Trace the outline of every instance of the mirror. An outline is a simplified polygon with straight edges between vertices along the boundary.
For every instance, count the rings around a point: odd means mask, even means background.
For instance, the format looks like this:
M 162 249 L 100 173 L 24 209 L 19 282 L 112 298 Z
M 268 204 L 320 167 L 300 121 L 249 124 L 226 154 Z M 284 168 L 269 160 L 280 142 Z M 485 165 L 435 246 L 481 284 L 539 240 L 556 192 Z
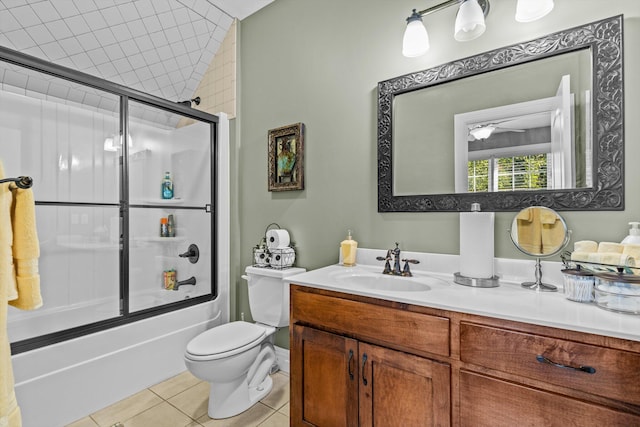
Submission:
M 540 259 L 558 254 L 567 245 L 570 235 L 564 220 L 557 212 L 550 208 L 539 206 L 524 208 L 516 215 L 511 225 L 510 236 L 513 243 L 520 251 L 530 256 L 536 257 L 535 282 L 526 282 L 521 285 L 529 289 L 543 291 L 556 291 L 557 287 L 542 282 Z
M 623 166 L 622 17 L 617 16 L 526 42 L 498 49 L 429 69 L 380 82 L 378 88 L 378 212 L 468 211 L 472 203 L 477 202 L 489 211 L 515 211 L 531 205 L 543 205 L 559 210 L 624 210 Z M 498 176 L 505 158 L 512 163 L 513 171 L 523 163 L 530 164 L 540 156 L 545 162 L 527 175 L 512 172 Z M 471 137 L 471 130 L 494 127 L 489 137 Z

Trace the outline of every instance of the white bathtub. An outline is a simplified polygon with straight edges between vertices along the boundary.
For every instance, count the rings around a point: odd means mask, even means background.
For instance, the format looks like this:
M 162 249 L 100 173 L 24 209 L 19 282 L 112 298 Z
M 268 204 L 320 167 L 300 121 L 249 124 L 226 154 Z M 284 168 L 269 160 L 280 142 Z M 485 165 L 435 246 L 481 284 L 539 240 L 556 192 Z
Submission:
M 184 349 L 189 340 L 206 329 L 229 321 L 226 303 L 219 299 L 78 338 L 12 356 L 18 402 L 22 411 L 23 425 L 37 427 L 56 427 L 63 426 L 181 372 L 186 369 L 183 360 Z

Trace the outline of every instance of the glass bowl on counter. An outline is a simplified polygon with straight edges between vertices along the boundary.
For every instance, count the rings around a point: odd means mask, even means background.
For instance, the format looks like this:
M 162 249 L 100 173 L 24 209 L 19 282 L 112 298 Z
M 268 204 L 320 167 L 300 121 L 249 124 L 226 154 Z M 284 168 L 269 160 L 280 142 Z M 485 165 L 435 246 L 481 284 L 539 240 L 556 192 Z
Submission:
M 604 309 L 616 312 L 630 314 L 640 314 L 640 276 L 620 273 L 596 273 L 595 278 L 594 301 L 597 306 Z
M 579 268 L 573 269 L 564 269 L 561 271 L 564 279 L 563 286 L 565 298 L 574 301 L 586 303 L 593 301 L 594 277 L 593 273 Z

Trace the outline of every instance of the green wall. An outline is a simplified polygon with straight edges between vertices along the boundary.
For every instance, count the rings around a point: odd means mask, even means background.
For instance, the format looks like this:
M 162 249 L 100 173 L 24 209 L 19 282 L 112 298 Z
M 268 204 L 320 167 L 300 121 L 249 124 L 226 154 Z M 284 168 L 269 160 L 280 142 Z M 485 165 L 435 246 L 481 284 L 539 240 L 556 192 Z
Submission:
M 232 134 L 233 219 L 232 294 L 232 317 L 239 318 L 241 312 L 250 320 L 245 281 L 240 278 L 245 266 L 251 263 L 251 249 L 259 240 L 268 224 L 274 222 L 289 230 L 297 248 L 297 265 L 313 269 L 338 262 L 338 243 L 344 238 L 349 227 L 362 248 L 390 248 L 397 240 L 403 250 L 457 254 L 459 243 L 459 215 L 455 213 L 377 213 L 376 95 L 379 81 L 492 49 L 619 14 L 624 14 L 625 59 L 626 210 L 615 212 L 561 212 L 573 232 L 572 240 L 620 241 L 627 233 L 627 222 L 640 219 L 640 168 L 634 167 L 632 159 L 640 159 L 640 120 L 640 54 L 636 46 L 640 38 L 640 3 L 636 0 L 559 0 L 551 14 L 537 22 L 522 24 L 514 22 L 515 1 L 493 0 L 485 34 L 481 38 L 468 42 L 455 42 L 453 32 L 456 8 L 451 8 L 425 18 L 431 41 L 431 50 L 421 58 L 404 58 L 400 53 L 406 18 L 413 8 L 422 9 L 432 6 L 436 1 L 414 0 L 275 0 L 272 4 L 241 22 L 238 40 L 239 64 L 239 110 Z M 267 130 L 297 122 L 305 123 L 305 190 L 277 193 L 267 192 Z M 506 234 L 514 213 L 497 213 L 496 218 L 496 257 L 522 258 Z M 278 345 L 288 347 L 287 331 L 282 331 L 275 340 Z

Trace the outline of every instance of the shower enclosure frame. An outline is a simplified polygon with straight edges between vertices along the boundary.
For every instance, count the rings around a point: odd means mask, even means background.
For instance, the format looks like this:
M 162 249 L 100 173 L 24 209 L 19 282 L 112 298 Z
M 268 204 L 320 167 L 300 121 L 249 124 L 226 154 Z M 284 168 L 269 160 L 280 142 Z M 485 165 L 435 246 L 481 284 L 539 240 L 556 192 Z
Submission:
M 218 211 L 217 199 L 218 143 L 218 117 L 204 112 L 91 75 L 0 46 L 0 61 L 6 62 L 106 92 L 119 97 L 120 135 L 128 135 L 129 127 L 128 105 L 129 100 L 210 124 L 211 188 L 210 203 L 202 208 L 190 208 L 203 210 L 211 215 L 211 293 L 129 313 L 129 219 L 129 208 L 142 206 L 129 204 L 129 144 L 122 144 L 122 152 L 120 172 L 120 204 L 81 202 L 36 202 L 36 206 L 41 205 L 96 207 L 119 207 L 122 226 L 119 255 L 119 269 L 120 315 L 115 317 L 62 330 L 11 343 L 12 354 L 17 354 L 145 319 L 210 301 L 218 297 L 218 288 L 216 272 L 218 271 Z

